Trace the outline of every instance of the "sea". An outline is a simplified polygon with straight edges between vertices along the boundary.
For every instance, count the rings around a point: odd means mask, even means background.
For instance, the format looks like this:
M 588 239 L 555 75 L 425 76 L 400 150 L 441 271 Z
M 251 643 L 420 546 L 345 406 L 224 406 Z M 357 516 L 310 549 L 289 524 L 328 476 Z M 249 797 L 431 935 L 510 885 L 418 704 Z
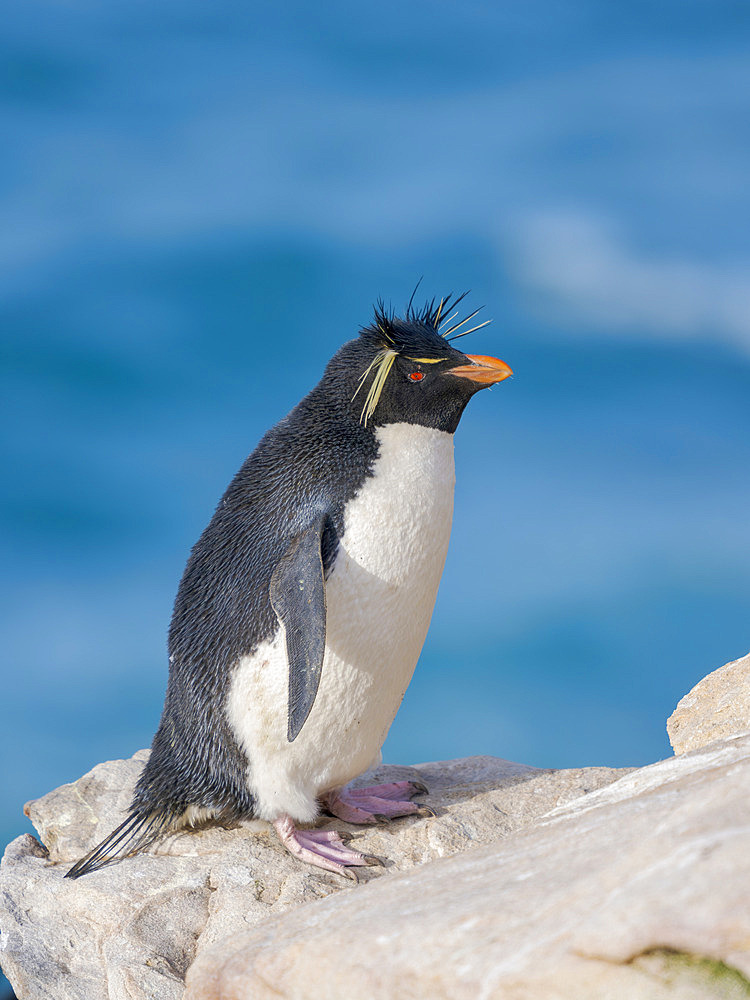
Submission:
M 0 99 L 4 152 L 0 160 L 0 394 L 3 409 L 0 525 L 3 617 L 1 843 L 31 830 L 22 803 L 149 744 L 159 718 L 167 676 L 166 630 L 184 562 L 231 477 L 262 435 L 316 383 L 330 355 L 369 321 L 377 298 L 400 311 L 421 278 L 416 301 L 467 291 L 466 308 L 493 322 L 456 345 L 506 360 L 515 377 L 473 399 L 456 434 L 457 485 L 453 537 L 431 628 L 420 662 L 383 750 L 386 762 L 410 763 L 486 753 L 549 768 L 643 765 L 671 754 L 664 723 L 678 701 L 704 674 L 750 650 L 750 52 L 750 7 L 725 0 L 653 3 L 535 0 L 524 4 L 434 1 L 263 5 L 190 0 L 26 0 L 6 12 L 0 46 Z

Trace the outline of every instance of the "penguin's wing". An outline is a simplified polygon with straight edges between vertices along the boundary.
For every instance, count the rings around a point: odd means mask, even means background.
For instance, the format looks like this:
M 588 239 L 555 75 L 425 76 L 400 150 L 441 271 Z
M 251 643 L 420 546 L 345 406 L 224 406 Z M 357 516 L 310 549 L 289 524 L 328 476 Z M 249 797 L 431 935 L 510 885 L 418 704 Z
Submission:
M 295 537 L 273 572 L 270 584 L 270 598 L 272 606 L 285 631 L 289 672 L 288 725 L 287 738 L 290 743 L 298 736 L 312 709 L 319 685 L 325 648 L 326 630 L 326 601 L 324 571 L 322 557 L 322 539 L 325 517 L 321 517 L 307 529 Z

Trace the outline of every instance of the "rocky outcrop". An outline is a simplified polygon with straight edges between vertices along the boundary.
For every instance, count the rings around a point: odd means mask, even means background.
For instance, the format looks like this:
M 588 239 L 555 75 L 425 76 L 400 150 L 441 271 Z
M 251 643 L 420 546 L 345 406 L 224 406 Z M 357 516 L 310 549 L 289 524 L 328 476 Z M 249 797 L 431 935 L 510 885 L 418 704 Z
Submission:
M 750 653 L 742 658 L 728 663 L 704 677 L 691 691 L 682 698 L 667 723 L 668 734 L 674 751 L 678 755 L 724 739 L 750 732 Z
M 364 869 L 360 886 L 293 860 L 261 823 L 229 830 L 215 827 L 171 837 L 152 851 L 73 882 L 62 878 L 69 865 L 122 820 L 147 753 L 100 765 L 84 777 L 26 806 L 42 842 L 27 834 L 8 846 L 0 871 L 0 945 L 3 967 L 21 999 L 197 1000 L 328 997 L 564 1000 L 750 997 L 750 713 L 737 704 L 747 677 L 747 658 L 716 671 L 684 698 L 669 725 L 682 711 L 680 756 L 640 769 L 541 770 L 488 757 L 406 767 L 383 767 L 361 781 L 415 778 L 428 785 L 435 818 L 407 818 L 374 828 L 349 827 L 360 849 L 389 859 L 385 869 Z M 708 744 L 686 753 L 686 740 Z
M 62 877 L 71 864 L 123 820 L 148 751 L 140 751 L 131 760 L 103 763 L 79 780 L 27 805 L 26 811 L 39 832 L 41 843 L 27 834 L 8 847 L 0 870 L 2 966 L 22 1000 L 137 1000 L 177 1000 L 182 996 L 186 971 L 197 954 L 225 938 L 352 886 L 348 880 L 301 864 L 286 853 L 265 824 L 228 830 L 213 827 L 168 838 L 151 854 L 138 856 L 73 882 Z M 549 810 L 605 785 L 623 773 L 609 768 L 542 770 L 490 757 L 475 758 L 409 767 L 382 767 L 364 780 L 375 781 L 414 778 L 427 784 L 436 818 L 403 819 L 375 828 L 354 827 L 331 820 L 330 826 L 352 831 L 358 848 L 388 859 L 386 869 L 364 869 L 360 881 L 382 878 L 503 838 L 534 823 Z
M 750 736 L 696 754 L 642 768 L 604 788 L 553 810 L 530 830 L 337 896 L 230 938 L 201 955 L 188 974 L 187 1000 L 308 1000 L 311 983 L 325 984 L 326 1000 L 418 998 L 543 998 L 547 1000 L 586 1000 L 750 996 Z

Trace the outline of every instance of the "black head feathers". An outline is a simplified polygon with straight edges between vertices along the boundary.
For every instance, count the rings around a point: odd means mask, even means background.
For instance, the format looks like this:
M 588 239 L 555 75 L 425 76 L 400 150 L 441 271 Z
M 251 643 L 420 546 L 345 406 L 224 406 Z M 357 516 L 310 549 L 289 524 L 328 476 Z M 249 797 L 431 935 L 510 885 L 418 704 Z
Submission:
M 437 335 L 444 340 L 453 340 L 479 329 L 489 324 L 491 319 L 468 329 L 457 332 L 468 323 L 481 311 L 481 306 L 459 321 L 459 306 L 469 293 L 465 292 L 455 298 L 451 293 L 438 301 L 434 298 L 419 308 L 413 307 L 414 292 L 407 306 L 403 318 L 396 317 L 392 309 L 386 308 L 383 300 L 378 300 L 374 310 L 374 323 L 362 331 L 362 335 L 371 335 L 377 331 L 391 346 L 398 350 L 415 346 L 415 341 L 419 341 L 419 333 L 426 334 L 429 341 Z
M 454 299 L 452 295 L 427 302 L 420 308 L 413 307 L 413 294 L 403 317 L 398 317 L 379 300 L 375 308 L 373 324 L 361 330 L 360 338 L 370 349 L 368 363 L 359 374 L 357 386 L 353 398 L 362 397 L 360 421 L 365 427 L 373 417 L 387 387 L 385 399 L 395 396 L 390 387 L 396 387 L 395 398 L 404 396 L 403 391 L 399 391 L 399 375 L 413 382 L 433 382 L 438 373 L 449 375 L 451 368 L 467 363 L 467 356 L 451 346 L 450 341 L 487 325 L 489 321 L 458 332 L 478 314 L 479 308 L 460 320 L 458 306 L 465 297 L 465 293 Z M 434 392 L 428 392 L 425 384 L 418 398 L 410 394 L 407 409 L 416 422 L 422 422 L 419 418 L 420 409 L 427 415 L 434 407 Z M 453 379 L 440 385 L 442 397 L 450 389 L 454 395 L 468 398 L 465 385 L 461 386 Z M 378 417 L 387 415 L 381 411 Z

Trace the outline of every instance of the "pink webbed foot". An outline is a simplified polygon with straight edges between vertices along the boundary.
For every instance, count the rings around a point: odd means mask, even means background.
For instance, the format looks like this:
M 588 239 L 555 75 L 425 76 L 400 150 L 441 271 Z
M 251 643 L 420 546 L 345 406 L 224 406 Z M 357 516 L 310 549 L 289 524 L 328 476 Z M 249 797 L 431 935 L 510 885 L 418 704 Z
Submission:
M 348 788 L 328 793 L 321 800 L 327 810 L 337 817 L 347 822 L 358 824 L 372 824 L 380 821 L 408 815 L 422 815 L 435 816 L 434 811 L 428 807 L 409 801 L 417 795 L 428 791 L 422 783 L 409 781 L 400 781 L 392 783 L 360 788 Z
M 292 855 L 311 865 L 346 876 L 356 882 L 356 873 L 348 871 L 348 867 L 360 867 L 384 864 L 379 858 L 347 848 L 336 831 L 326 830 L 298 830 L 290 816 L 282 816 L 273 823 L 280 841 Z

